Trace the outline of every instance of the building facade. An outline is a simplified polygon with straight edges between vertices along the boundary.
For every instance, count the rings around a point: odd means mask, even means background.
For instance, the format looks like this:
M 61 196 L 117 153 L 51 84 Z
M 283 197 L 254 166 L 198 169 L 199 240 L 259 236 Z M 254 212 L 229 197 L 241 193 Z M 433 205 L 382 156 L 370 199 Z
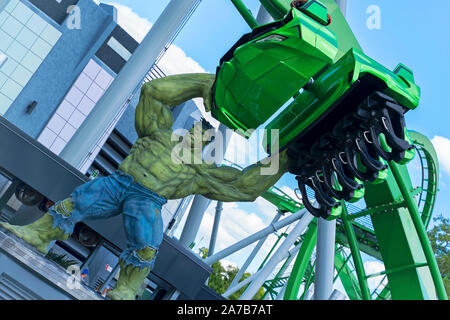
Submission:
M 46 147 L 58 156 L 79 128 L 137 48 L 140 44 L 117 24 L 117 11 L 113 6 L 96 3 L 92 0 L 0 0 L 0 115 Z M 138 102 L 140 85 L 130 94 L 130 98 L 111 124 L 105 131 L 102 138 L 90 153 L 80 171 L 89 175 L 96 169 L 102 176 L 113 172 L 126 155 L 127 147 L 136 141 L 137 135 L 134 129 L 134 118 L 135 108 Z M 195 121 L 202 116 L 194 102 L 190 101 L 174 110 L 174 129 L 181 128 L 189 129 Z M 169 201 L 162 212 L 166 228 L 179 206 L 179 201 Z M 143 81 L 164 76 L 164 72 L 155 65 Z M 114 144 L 116 137 L 120 137 L 125 151 L 119 152 Z
M 91 0 L 0 0 L 0 51 L 6 58 L 0 69 L 0 114 L 55 153 L 59 154 L 89 114 L 139 44 L 117 24 L 115 7 L 102 4 L 98 5 Z

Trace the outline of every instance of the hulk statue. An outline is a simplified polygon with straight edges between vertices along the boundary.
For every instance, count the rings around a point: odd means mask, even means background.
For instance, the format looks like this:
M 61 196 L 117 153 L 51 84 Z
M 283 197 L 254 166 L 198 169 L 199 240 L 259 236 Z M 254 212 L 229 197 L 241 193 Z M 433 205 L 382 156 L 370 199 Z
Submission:
M 139 102 L 136 109 L 135 126 L 139 138 L 132 148 L 129 156 L 121 163 L 119 170 L 109 176 L 95 179 L 84 184 L 75 189 L 69 198 L 58 202 L 41 218 L 31 224 L 24 226 L 16 226 L 4 223 L 0 225 L 45 254 L 54 240 L 67 240 L 72 232 L 76 223 L 88 219 L 108 218 L 122 213 L 129 247 L 119 256 L 120 272 L 116 288 L 107 294 L 112 300 L 135 300 L 136 293 L 153 266 L 158 250 L 163 238 L 163 226 L 160 208 L 170 199 L 182 198 L 192 194 L 200 194 L 210 199 L 228 202 L 243 201 L 253 201 L 270 187 L 275 184 L 288 169 L 288 157 L 284 151 L 248 167 L 242 171 L 230 167 L 194 161 L 194 164 L 174 161 L 172 152 L 177 142 L 172 139 L 173 134 L 172 130 L 173 120 L 171 108 L 191 99 L 199 97 L 203 99 L 206 112 L 211 111 L 212 87 L 215 77 L 211 74 L 183 74 L 153 80 L 142 87 Z M 264 175 L 260 172 L 273 160 L 279 162 L 279 169 L 271 175 Z M 194 157 L 199 153 L 189 146 L 188 152 Z

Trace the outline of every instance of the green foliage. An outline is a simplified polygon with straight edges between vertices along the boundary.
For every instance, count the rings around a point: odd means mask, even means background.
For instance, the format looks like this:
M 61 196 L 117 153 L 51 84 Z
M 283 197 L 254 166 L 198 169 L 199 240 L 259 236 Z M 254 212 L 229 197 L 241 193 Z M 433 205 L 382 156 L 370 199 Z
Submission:
M 208 286 L 219 294 L 223 294 L 228 288 L 231 283 L 239 271 L 239 268 L 229 266 L 225 268 L 219 260 L 212 265 L 212 272 L 210 277 L 208 281 Z M 242 288 L 231 295 L 230 295 L 228 299 L 233 300 L 237 300 L 242 294 L 248 286 L 248 284 Z M 259 300 L 263 297 L 264 293 L 264 289 L 261 287 L 252 299 L 253 300 Z M 207 257 L 208 251 L 207 247 L 199 249 L 201 255 L 203 259 Z M 239 282 L 243 281 L 252 274 L 245 272 Z
M 434 221 L 439 223 L 435 225 L 432 229 L 428 231 L 429 240 L 430 240 L 437 262 L 439 268 L 442 276 L 445 288 L 448 296 L 450 296 L 450 230 L 450 219 L 444 217 L 441 215 L 433 219 Z
M 73 265 L 77 264 L 77 261 L 73 260 L 67 260 L 65 254 L 61 255 L 52 252 L 48 252 L 46 256 L 49 260 L 51 260 L 61 266 L 65 269 L 69 268 L 72 264 Z

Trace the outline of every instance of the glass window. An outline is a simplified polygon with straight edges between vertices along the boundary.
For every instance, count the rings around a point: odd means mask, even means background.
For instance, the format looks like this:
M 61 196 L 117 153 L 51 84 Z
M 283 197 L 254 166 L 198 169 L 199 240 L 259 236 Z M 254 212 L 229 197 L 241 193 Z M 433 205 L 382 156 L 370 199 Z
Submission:
M 7 110 L 9 106 L 12 102 L 13 101 L 6 96 L 1 93 L 0 94 L 0 115 L 3 115 Z
M 53 117 L 45 128 L 57 133 L 58 140 L 54 139 L 50 145 L 46 145 L 49 149 L 57 154 L 63 149 L 66 143 L 70 140 L 92 110 L 95 106 L 96 102 L 100 99 L 115 77 L 111 75 L 97 63 L 91 59 L 78 77 L 60 105 L 56 111 L 58 122 L 56 125 Z M 43 130 L 43 133 L 48 131 Z M 62 141 L 64 141 L 64 146 Z
M 38 37 L 36 34 L 31 31 L 28 27 L 24 27 L 18 35 L 16 39 L 19 42 L 26 47 L 29 48 L 32 46 Z
M 59 38 L 62 34 L 29 8 L 25 3 L 17 0 L 9 0 L 5 7 L 0 13 L 0 51 L 5 54 L 8 59 L 2 65 L 0 62 L 0 72 L 10 79 L 3 81 L 0 91 L 3 94 L 1 116 L 5 113 L 15 99 L 26 85 Z M 42 37 L 38 36 L 42 33 Z
M 18 65 L 14 72 L 12 73 L 11 78 L 23 87 L 26 85 L 32 76 L 33 74 L 21 65 Z
M 31 51 L 41 58 L 44 59 L 50 51 L 52 47 L 45 41 L 39 38 L 36 41 L 31 48 Z
M 28 21 L 31 17 L 33 15 L 33 11 L 24 4 L 21 2 L 19 2 L 16 6 L 14 10 L 12 11 L 11 15 L 24 24 L 28 22 Z

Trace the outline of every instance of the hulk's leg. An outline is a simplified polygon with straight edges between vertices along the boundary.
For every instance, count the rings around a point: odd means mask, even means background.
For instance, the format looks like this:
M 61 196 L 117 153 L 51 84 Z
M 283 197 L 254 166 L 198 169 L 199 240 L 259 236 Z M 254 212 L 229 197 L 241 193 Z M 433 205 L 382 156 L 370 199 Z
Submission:
M 148 275 L 151 269 L 151 266 L 144 267 L 136 266 L 133 264 L 126 261 L 122 257 L 119 259 L 120 269 L 120 274 L 114 290 L 108 293 L 109 297 L 114 300 L 134 300 L 139 289 Z M 146 264 L 154 259 L 158 249 L 147 247 L 140 250 L 136 250 L 134 254 L 139 260 Z
M 51 242 L 55 240 L 65 241 L 71 235 L 58 227 L 53 227 L 54 221 L 53 216 L 48 213 L 33 223 L 25 226 L 17 226 L 6 223 L 0 223 L 1 226 L 35 247 L 44 254 L 48 252 L 48 248 Z M 60 214 L 68 217 L 73 209 L 73 203 L 71 198 L 67 198 L 56 205 L 52 208 Z
M 67 240 L 70 235 L 73 231 L 75 224 L 86 219 L 107 218 L 119 214 L 120 202 L 120 198 L 124 188 L 131 184 L 134 178 L 122 175 L 115 173 L 107 177 L 98 178 L 88 182 L 76 188 L 72 193 L 70 198 L 58 202 L 53 206 L 49 210 L 44 216 L 32 224 L 25 226 L 14 226 L 4 223 L 0 225 L 35 247 L 42 253 L 48 253 L 49 245 L 55 240 Z
M 119 278 L 114 290 L 108 293 L 109 298 L 116 300 L 134 300 L 139 289 L 148 275 L 154 263 L 158 250 L 163 238 L 163 226 L 161 214 L 161 205 L 166 201 L 158 202 L 158 199 L 145 197 L 139 195 L 136 197 L 130 197 L 124 202 L 123 209 L 124 226 L 128 241 L 128 248 L 122 252 L 119 258 L 120 268 Z

